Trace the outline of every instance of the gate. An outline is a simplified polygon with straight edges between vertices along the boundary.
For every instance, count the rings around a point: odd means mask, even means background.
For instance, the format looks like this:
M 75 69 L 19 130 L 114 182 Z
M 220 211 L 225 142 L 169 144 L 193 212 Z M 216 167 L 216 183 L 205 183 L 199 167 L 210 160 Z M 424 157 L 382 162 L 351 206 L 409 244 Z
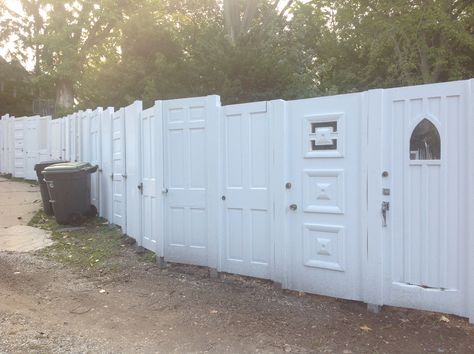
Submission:
M 163 101 L 164 185 L 164 253 L 167 259 L 178 262 L 199 265 L 217 267 L 217 241 L 219 192 L 218 185 L 218 125 L 219 99 L 216 95 L 209 97 Z
M 267 110 L 267 101 L 254 103 L 226 106 L 222 107 L 221 122 L 222 128 L 221 133 L 223 165 L 223 187 L 222 204 L 224 209 L 221 254 L 221 270 L 228 272 L 269 279 L 271 276 L 274 259 L 274 243 L 270 227 L 272 222 L 273 202 L 270 186 L 270 175 L 272 159 L 272 143 L 271 139 L 272 117 Z
M 14 132 L 14 158 L 13 173 L 14 177 L 21 178 L 25 178 L 25 156 L 24 147 L 25 127 L 26 117 L 21 117 L 23 118 L 18 118 L 14 119 L 14 124 L 13 128 Z
M 114 114 L 113 108 L 108 108 L 101 112 L 99 121 L 101 133 L 100 136 L 101 153 L 100 178 L 100 185 L 99 190 L 100 202 L 99 215 L 112 222 L 114 218 L 112 210 L 113 200 L 113 189 L 112 144 L 112 117 Z
M 34 117 L 30 117 L 25 119 L 24 124 L 24 147 L 25 161 L 24 178 L 32 180 L 36 178 L 34 167 L 38 160 L 39 152 L 39 119 L 39 115 Z
M 50 130 L 51 138 L 50 140 L 51 160 L 61 160 L 63 156 L 62 137 L 62 119 L 55 119 L 50 121 Z
M 360 299 L 360 264 L 362 247 L 361 226 L 360 225 L 364 185 L 361 176 L 361 139 L 362 133 L 361 94 L 351 94 L 338 96 L 292 101 L 288 102 L 289 165 L 288 204 L 289 231 L 286 236 L 288 249 L 288 288 L 347 299 Z
M 141 129 L 141 148 L 142 154 L 141 173 L 142 181 L 140 185 L 141 197 L 141 232 L 143 247 L 156 252 L 158 254 L 162 254 L 161 244 L 158 244 L 159 237 L 162 237 L 160 226 L 163 222 L 162 208 L 160 207 L 161 199 L 162 173 L 160 166 L 162 166 L 162 159 L 161 122 L 160 116 L 161 112 L 161 103 L 157 102 L 155 106 L 141 112 L 140 119 Z
M 100 208 L 100 180 L 102 172 L 101 149 L 101 140 L 100 119 L 102 112 L 102 108 L 98 108 L 90 114 L 89 125 L 89 155 L 90 159 L 84 161 L 89 161 L 93 165 L 98 165 L 99 167 L 96 173 L 91 175 L 91 204 L 95 206 L 99 212 Z
M 374 186 L 381 186 L 378 200 L 374 198 L 374 210 L 383 208 L 382 204 L 387 206 L 381 221 L 371 218 L 371 222 L 375 223 L 373 237 L 383 240 L 380 249 L 383 262 L 381 293 L 384 304 L 453 313 L 463 316 L 469 315 L 466 307 L 468 297 L 466 285 L 462 280 L 467 278 L 468 242 L 464 210 L 467 201 L 463 189 L 467 187 L 466 149 L 467 141 L 467 104 L 470 98 L 466 93 L 467 82 L 454 82 L 435 85 L 384 90 L 382 105 L 383 118 L 380 132 L 368 132 L 379 135 L 379 149 L 382 160 Z
M 111 150 L 112 156 L 112 172 L 111 176 L 112 182 L 112 213 L 113 217 L 111 222 L 121 227 L 123 232 L 126 232 L 126 194 L 125 149 L 125 141 L 124 110 L 123 108 L 113 113 L 111 125 L 112 131 L 112 146 Z

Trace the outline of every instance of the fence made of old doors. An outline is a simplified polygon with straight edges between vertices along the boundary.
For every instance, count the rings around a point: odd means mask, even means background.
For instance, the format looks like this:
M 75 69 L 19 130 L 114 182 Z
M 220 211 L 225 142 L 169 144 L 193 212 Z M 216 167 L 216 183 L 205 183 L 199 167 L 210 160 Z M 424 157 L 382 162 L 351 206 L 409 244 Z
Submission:
M 125 134 L 124 109 L 122 108 L 113 113 L 112 120 L 112 183 L 112 194 L 113 192 L 112 210 L 113 218 L 112 223 L 121 227 L 124 233 L 126 229 L 126 197 L 125 150 Z
M 161 231 L 160 226 L 163 221 L 162 211 L 160 206 L 159 197 L 161 200 L 162 172 L 160 168 L 162 164 L 161 118 L 160 120 L 161 103 L 156 103 L 156 105 L 141 112 L 140 118 L 141 126 L 141 145 L 142 157 L 141 170 L 142 181 L 140 185 L 141 197 L 141 224 L 142 246 L 157 253 L 158 242 Z
M 99 167 L 96 173 L 91 175 L 91 204 L 95 206 L 100 211 L 100 180 L 102 176 L 101 147 L 101 132 L 100 119 L 102 112 L 102 108 L 98 108 L 90 114 L 89 129 L 89 140 L 88 138 L 89 147 L 88 151 L 89 157 L 89 162 L 93 165 L 98 165 Z
M 270 229 L 272 206 L 270 191 L 270 165 L 272 161 L 272 154 L 270 133 L 271 129 L 271 116 L 267 111 L 267 102 L 256 102 L 256 103 L 232 105 L 222 107 L 221 113 L 223 168 L 223 189 L 222 203 L 224 207 L 223 224 L 223 237 L 221 245 L 221 270 L 227 272 L 262 278 L 270 278 L 274 255 L 274 246 Z
M 357 94 L 335 96 L 292 101 L 288 102 L 289 163 L 290 179 L 286 187 L 288 191 L 288 203 L 287 210 L 290 229 L 286 239 L 287 257 L 289 262 L 288 287 L 296 290 L 348 299 L 360 299 L 360 256 L 362 241 L 360 224 L 363 192 L 361 176 L 361 96 Z
M 382 198 L 382 203 L 389 203 L 386 212 L 386 227 L 380 222 L 380 236 L 384 241 L 383 247 L 384 267 L 383 304 L 446 312 L 464 316 L 468 315 L 466 304 L 466 266 L 467 232 L 462 217 L 466 199 L 462 187 L 466 185 L 466 151 L 465 147 L 467 134 L 463 134 L 467 129 L 467 104 L 466 81 L 385 90 L 383 102 L 383 133 L 381 141 L 383 155 L 380 178 L 387 191 Z
M 0 173 L 4 174 L 9 172 L 8 169 L 8 156 L 7 149 L 8 123 L 9 115 L 4 115 L 6 116 L 2 116 L 2 118 L 0 121 L 0 150 L 1 157 L 0 164 Z
M 63 156 L 62 135 L 62 119 L 55 119 L 50 121 L 50 129 L 51 137 L 50 142 L 51 156 L 51 160 L 61 160 Z
M 218 115 L 219 97 L 215 96 L 208 97 L 172 100 L 163 102 L 164 169 L 164 209 L 165 221 L 164 230 L 165 246 L 164 255 L 167 260 L 198 265 L 217 267 L 217 241 L 219 192 L 218 185 Z
M 79 145 L 78 141 L 79 137 L 79 133 L 78 114 L 76 113 L 68 116 L 68 140 L 69 156 L 69 160 L 76 162 L 78 161 L 79 149 Z
M 18 118 L 14 119 L 14 123 L 13 127 L 14 133 L 14 166 L 13 173 L 14 177 L 23 178 L 25 177 L 25 154 L 24 147 L 25 127 L 26 117 L 21 117 L 23 118 Z

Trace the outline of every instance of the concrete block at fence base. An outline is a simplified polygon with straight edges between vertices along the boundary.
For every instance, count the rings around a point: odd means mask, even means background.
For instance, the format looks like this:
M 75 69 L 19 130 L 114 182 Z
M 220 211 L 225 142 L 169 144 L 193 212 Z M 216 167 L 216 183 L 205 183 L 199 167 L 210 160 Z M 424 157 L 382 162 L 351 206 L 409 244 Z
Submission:
M 220 275 L 220 273 L 216 270 L 218 269 L 213 268 L 209 268 L 209 277 L 212 279 L 218 279 Z
M 157 266 L 161 269 L 162 269 L 166 268 L 167 264 L 164 258 L 165 257 L 156 257 L 155 260 L 157 264 Z
M 275 282 L 273 282 L 273 287 L 278 290 L 282 290 L 283 288 L 283 287 L 282 283 L 278 282 L 273 281 Z
M 382 307 L 381 305 L 373 304 L 368 303 L 367 306 L 367 310 L 370 312 L 377 314 L 381 312 Z
M 135 252 L 140 255 L 145 253 L 146 249 L 144 247 L 140 246 L 137 245 L 136 248 Z

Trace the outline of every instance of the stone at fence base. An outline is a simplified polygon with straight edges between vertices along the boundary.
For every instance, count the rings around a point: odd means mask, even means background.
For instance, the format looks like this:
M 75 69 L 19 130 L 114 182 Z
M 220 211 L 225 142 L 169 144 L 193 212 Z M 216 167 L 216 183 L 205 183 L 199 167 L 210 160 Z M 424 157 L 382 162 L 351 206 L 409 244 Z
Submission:
M 373 304 L 368 303 L 367 306 L 367 310 L 370 312 L 377 314 L 381 312 L 382 307 L 381 305 Z
M 167 264 L 164 258 L 165 257 L 155 257 L 155 260 L 157 264 L 158 268 L 162 269 L 166 268 Z
M 217 269 L 213 268 L 209 268 L 209 277 L 212 279 L 218 279 L 219 277 L 219 271 L 218 273 Z
M 144 254 L 146 250 L 143 246 L 136 246 L 136 250 L 135 250 L 137 254 Z

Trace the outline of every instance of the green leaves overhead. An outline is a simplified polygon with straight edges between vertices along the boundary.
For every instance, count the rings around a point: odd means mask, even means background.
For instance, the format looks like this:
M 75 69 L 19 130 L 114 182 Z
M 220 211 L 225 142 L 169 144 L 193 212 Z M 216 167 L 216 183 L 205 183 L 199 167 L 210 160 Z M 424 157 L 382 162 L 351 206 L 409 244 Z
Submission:
M 115 0 L 94 1 L 21 0 L 23 10 L 17 13 L 0 1 L 0 42 L 11 47 L 11 57 L 21 61 L 34 60 L 36 95 L 50 97 L 54 91 L 58 104 L 65 106 L 74 104 L 80 107 L 105 106 L 121 106 L 142 98 L 147 106 L 157 99 L 213 94 L 220 94 L 224 103 L 281 98 L 285 99 L 357 91 L 366 89 L 461 79 L 474 77 L 474 2 L 470 0 L 312 0 L 308 1 L 274 0 Z

